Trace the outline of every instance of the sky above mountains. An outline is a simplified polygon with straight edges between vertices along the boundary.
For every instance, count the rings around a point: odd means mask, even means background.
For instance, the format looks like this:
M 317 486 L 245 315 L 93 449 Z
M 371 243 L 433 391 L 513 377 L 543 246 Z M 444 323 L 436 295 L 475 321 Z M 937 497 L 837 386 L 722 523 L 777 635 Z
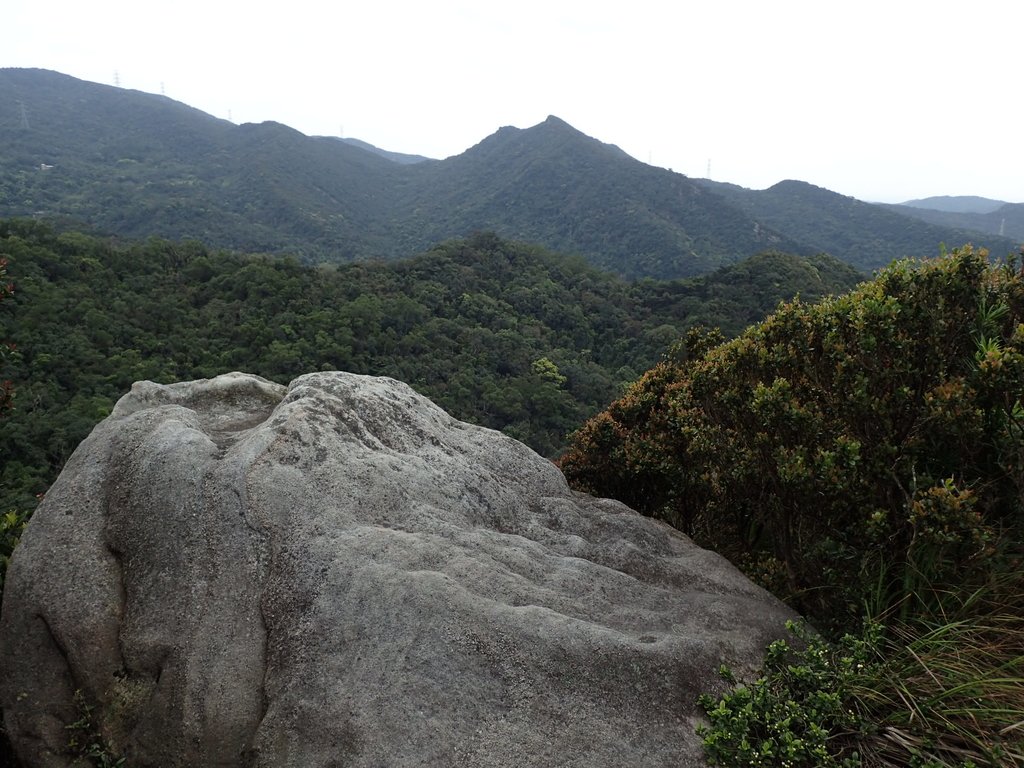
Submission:
M 793 177 L 865 200 L 894 202 L 937 195 L 976 195 L 1024 203 L 1024 152 L 1019 151 L 1024 105 L 1018 96 L 1024 5 L 999 0 L 834 3 L 738 0 L 668 4 L 654 0 L 614 3 L 597 0 L 522 0 L 514 4 L 451 0 L 324 4 L 305 0 L 273 5 L 121 0 L 4 0 L 0 66 L 48 68 L 88 80 L 162 94 L 236 123 L 275 120 L 308 134 L 353 136 L 390 150 L 441 158 L 460 153 L 503 125 L 529 127 L 554 114 L 591 136 L 617 145 L 639 160 L 683 173 L 760 189 Z M 0 104 L 0 112 L 16 113 L 18 105 Z

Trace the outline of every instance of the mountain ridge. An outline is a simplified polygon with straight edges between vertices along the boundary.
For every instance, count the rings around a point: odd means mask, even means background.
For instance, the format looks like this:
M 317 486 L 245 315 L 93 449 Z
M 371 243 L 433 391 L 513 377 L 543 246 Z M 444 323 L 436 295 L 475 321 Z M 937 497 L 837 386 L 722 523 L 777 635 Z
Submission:
M 400 164 L 414 164 L 422 162 L 431 162 L 436 160 L 422 155 L 397 152 L 387 150 L 376 146 L 370 143 L 356 138 L 348 137 L 342 137 L 337 140 L 350 145 L 358 147 L 372 153 L 393 161 Z
M 1011 238 L 1019 243 L 1024 241 L 1024 203 L 1003 203 L 999 201 L 990 201 L 994 203 L 1001 203 L 998 207 L 987 211 L 947 210 L 901 205 L 885 207 L 936 226 L 955 227 L 972 230 L 1003 238 Z
M 895 258 L 930 256 L 942 242 L 951 247 L 969 242 L 989 248 L 996 257 L 1016 252 L 1017 245 L 1011 238 L 965 226 L 945 226 L 922 218 L 901 206 L 883 205 L 861 201 L 803 181 L 783 180 L 764 190 L 752 190 L 734 185 L 704 179 L 699 183 L 725 197 L 753 217 L 821 251 L 835 255 L 842 253 L 841 259 L 865 272 L 880 268 Z
M 1009 202 L 977 196 L 954 196 L 944 195 L 906 201 L 899 204 L 907 207 L 940 211 L 952 213 L 976 213 L 980 214 L 991 213 Z
M 820 214 L 805 202 L 800 220 L 765 214 L 737 187 L 717 186 L 639 162 L 616 146 L 589 137 L 554 115 L 530 128 L 503 127 L 457 156 L 437 161 L 405 163 L 334 137 L 310 137 L 277 122 L 235 125 L 168 98 L 91 83 L 46 70 L 0 69 L 0 103 L 23 106 L 0 116 L 0 139 L 7 150 L 0 159 L 0 216 L 34 216 L 123 237 L 196 238 L 217 247 L 250 252 L 290 253 L 309 263 L 407 257 L 443 240 L 485 230 L 585 257 L 592 264 L 627 277 L 675 278 L 703 274 L 770 248 L 807 256 L 822 249 L 862 270 L 876 268 L 899 256 L 933 254 L 939 242 L 955 243 L 978 239 L 957 229 L 920 227 L 914 239 L 859 233 L 852 246 L 841 237 L 821 238 L 811 224 Z M 1011 249 L 1010 241 L 992 237 L 996 252 Z

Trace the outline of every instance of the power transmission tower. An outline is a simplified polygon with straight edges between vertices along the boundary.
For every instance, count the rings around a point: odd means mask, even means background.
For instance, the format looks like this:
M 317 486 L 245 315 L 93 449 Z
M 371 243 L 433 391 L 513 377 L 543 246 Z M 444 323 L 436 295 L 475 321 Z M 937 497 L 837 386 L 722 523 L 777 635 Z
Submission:
M 30 126 L 27 111 L 24 102 L 19 101 L 20 112 L 21 120 L 21 127 L 25 130 L 30 130 Z

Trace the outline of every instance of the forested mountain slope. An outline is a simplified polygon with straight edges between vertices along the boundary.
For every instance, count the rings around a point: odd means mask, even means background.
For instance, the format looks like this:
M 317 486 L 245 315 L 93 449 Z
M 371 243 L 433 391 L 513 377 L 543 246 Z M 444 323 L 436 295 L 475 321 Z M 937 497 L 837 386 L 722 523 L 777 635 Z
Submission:
M 958 196 L 936 196 L 906 201 L 898 205 L 919 209 L 958 213 L 988 213 L 996 210 L 1004 205 L 1008 204 L 1008 201 L 998 200 L 977 196 L 962 195 Z
M 932 254 L 940 242 L 980 241 L 1000 256 L 1016 247 L 1007 240 L 978 238 L 947 227 L 936 227 L 807 185 L 787 182 L 762 193 L 705 182 L 641 163 L 615 147 L 590 138 L 555 117 L 527 129 L 504 127 L 460 155 L 440 161 L 402 162 L 386 151 L 331 137 L 309 137 L 277 123 L 235 125 L 160 96 L 95 84 L 43 70 L 0 69 L 0 216 L 33 216 L 73 229 L 136 238 L 197 239 L 215 248 L 294 255 L 306 263 L 337 263 L 376 258 L 408 258 L 442 240 L 484 230 L 584 257 L 588 262 L 624 276 L 666 279 L 704 274 L 769 248 L 804 255 L 825 251 L 863 271 L 883 266 L 890 256 Z
M 800 181 L 784 181 L 764 190 L 750 190 L 735 185 L 701 180 L 701 184 L 721 195 L 759 221 L 821 252 L 826 252 L 864 271 L 879 269 L 894 259 L 903 257 L 922 258 L 936 252 L 941 242 L 951 247 L 968 242 L 989 249 L 993 256 L 1002 257 L 1017 252 L 1018 243 L 1010 237 L 1000 237 L 949 218 L 942 224 L 925 221 L 920 210 L 902 206 L 889 206 L 867 203 Z
M 163 97 L 94 84 L 43 70 L 0 69 L 0 103 L 8 105 L 0 119 L 0 138 L 6 150 L 0 160 L 0 216 L 41 216 L 127 237 L 197 238 L 214 246 L 253 252 L 291 253 L 308 262 L 408 257 L 440 240 L 485 229 L 572 252 L 620 274 L 677 277 L 702 273 L 770 247 L 807 253 L 811 250 L 765 229 L 716 196 L 706 194 L 685 177 L 641 164 L 621 151 L 592 139 L 554 118 L 529 130 L 505 128 L 454 159 L 404 164 L 390 161 L 384 154 L 333 138 L 309 137 L 275 123 L 233 125 Z
M 393 187 L 402 168 L 384 158 L 338 140 L 310 138 L 277 123 L 234 125 L 164 97 L 88 83 L 48 71 L 0 69 L 0 102 L 6 105 L 0 124 L 0 215 L 34 216 L 66 221 L 124 237 L 197 238 L 221 247 L 252 251 L 288 251 L 310 259 L 331 254 L 337 262 L 382 252 L 379 236 L 386 223 L 385 191 Z
M 758 223 L 716 194 L 709 194 L 685 176 L 643 164 L 615 147 L 590 138 L 554 116 L 527 130 L 507 126 L 459 156 L 422 168 L 424 177 L 405 204 L 402 217 L 419 236 L 434 241 L 458 232 L 486 227 L 511 238 L 541 243 L 563 252 L 584 254 L 591 263 L 622 275 L 667 278 L 701 274 L 769 248 L 809 255 L 814 250 Z
M 951 211 L 906 205 L 886 206 L 886 208 L 936 226 L 961 228 L 1012 239 L 1018 243 L 1024 243 L 1024 203 L 1005 203 L 993 210 L 979 211 Z
M 447 243 L 409 260 L 313 268 L 293 260 L 215 252 L 199 244 L 158 240 L 122 245 L 25 221 L 0 222 L 0 254 L 7 256 L 16 294 L 0 306 L 0 337 L 17 343 L 18 353 L 3 376 L 17 383 L 16 409 L 0 425 L 0 486 L 13 490 L 19 506 L 44 489 L 73 448 L 135 380 L 179 381 L 243 369 L 283 383 L 308 370 L 337 369 L 394 377 L 406 381 L 462 419 L 503 430 L 550 456 L 561 450 L 566 435 L 662 356 L 695 321 L 738 331 L 752 315 L 798 292 L 820 295 L 848 290 L 861 276 L 836 261 L 769 254 L 703 279 L 630 283 L 590 267 L 582 259 L 505 241 L 489 233 Z

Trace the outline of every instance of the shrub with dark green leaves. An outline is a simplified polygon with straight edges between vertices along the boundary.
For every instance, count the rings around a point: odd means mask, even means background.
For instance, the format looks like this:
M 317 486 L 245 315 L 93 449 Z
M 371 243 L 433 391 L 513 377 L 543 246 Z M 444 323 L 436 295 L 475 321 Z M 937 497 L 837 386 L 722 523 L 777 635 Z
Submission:
M 29 513 L 25 511 L 9 510 L 7 512 L 0 514 L 0 599 L 2 597 L 7 568 L 12 553 L 27 525 Z
M 710 723 L 703 732 L 709 759 L 722 766 L 906 766 L 920 768 L 1024 765 L 1024 276 L 1013 262 L 991 265 L 984 254 L 966 247 L 931 262 L 900 262 L 848 295 L 814 304 L 790 303 L 730 342 L 708 348 L 693 336 L 683 354 L 668 358 L 578 432 L 561 466 L 577 488 L 620 498 L 646 514 L 662 517 L 727 556 L 762 584 L 803 612 L 823 634 L 769 647 L 762 676 L 719 699 L 703 699 Z
M 69 734 L 67 748 L 73 768 L 121 768 L 125 763 L 125 759 L 113 755 L 99 727 L 93 707 L 89 704 L 81 691 L 77 690 L 74 697 L 79 716 L 77 720 L 65 726 Z
M 561 464 L 569 479 L 584 490 L 618 497 L 647 514 L 661 517 L 727 556 L 821 625 L 854 630 L 860 623 L 867 593 L 886 606 L 901 604 L 908 593 L 941 595 L 945 587 L 984 583 L 993 572 L 1007 568 L 1020 548 L 1024 483 L 1024 281 L 1014 264 L 990 266 L 985 254 L 967 247 L 930 262 L 899 262 L 848 295 L 814 304 L 789 303 L 736 339 L 679 361 L 668 360 L 646 374 L 623 398 L 582 428 Z
M 723 669 L 725 679 L 736 687 L 719 699 L 705 695 L 699 699 L 709 723 L 698 729 L 709 762 L 726 768 L 784 766 L 795 768 L 851 768 L 855 766 L 929 768 L 974 768 L 1024 765 L 1024 617 L 995 611 L 991 604 L 982 607 L 987 619 L 979 619 L 976 601 L 983 593 L 975 593 L 959 606 L 949 606 L 956 613 L 939 616 L 919 615 L 908 621 L 867 620 L 860 632 L 829 642 L 800 625 L 790 625 L 797 642 L 777 641 L 768 648 L 759 678 L 743 685 Z
M 855 736 L 863 727 L 860 716 L 850 706 L 851 692 L 859 673 L 872 659 L 865 645 L 848 636 L 841 646 L 832 646 L 799 625 L 790 624 L 799 641 L 793 645 L 783 639 L 773 642 L 767 650 L 761 677 L 749 685 L 739 685 L 721 699 L 702 696 L 700 701 L 710 724 L 697 730 L 703 741 L 706 756 L 712 765 L 760 768 L 853 768 L 861 765 Z M 722 667 L 722 677 L 731 684 L 738 683 L 728 668 Z

